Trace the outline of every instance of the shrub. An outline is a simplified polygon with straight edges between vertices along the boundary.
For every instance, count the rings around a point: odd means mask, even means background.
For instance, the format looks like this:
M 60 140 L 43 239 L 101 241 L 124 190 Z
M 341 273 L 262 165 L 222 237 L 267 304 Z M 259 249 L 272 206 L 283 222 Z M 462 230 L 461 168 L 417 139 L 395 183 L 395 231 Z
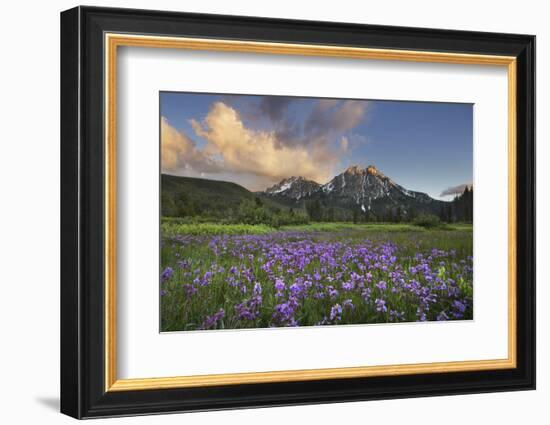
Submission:
M 237 214 L 237 219 L 240 223 L 247 224 L 257 224 L 266 223 L 268 220 L 269 214 L 267 210 L 261 203 L 254 200 L 243 200 L 239 206 Z
M 435 215 L 429 214 L 424 214 L 416 217 L 412 222 L 414 225 L 426 228 L 433 228 L 440 227 L 443 225 L 442 224 L 439 217 Z

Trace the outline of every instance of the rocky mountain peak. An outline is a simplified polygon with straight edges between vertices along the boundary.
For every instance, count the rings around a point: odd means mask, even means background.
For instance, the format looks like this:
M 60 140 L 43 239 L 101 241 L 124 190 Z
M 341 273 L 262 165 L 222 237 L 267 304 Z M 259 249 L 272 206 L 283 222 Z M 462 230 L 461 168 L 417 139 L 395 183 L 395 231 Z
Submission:
M 365 173 L 365 170 L 359 166 L 357 165 L 350 165 L 344 172 L 344 174 L 351 175 L 361 175 Z
M 394 182 L 391 178 L 386 176 L 373 165 L 363 168 L 358 165 L 351 165 L 340 174 L 336 175 L 328 182 L 322 185 L 302 177 L 290 177 L 267 189 L 264 193 L 288 204 L 298 206 L 305 201 L 318 200 L 326 207 L 329 206 L 349 211 L 358 210 L 364 213 L 372 213 L 383 218 L 389 209 L 401 208 L 405 215 L 411 211 L 437 213 L 440 203 L 424 193 L 408 190 Z
M 366 169 L 367 173 L 372 175 L 376 175 L 381 174 L 374 165 L 369 165 Z
M 280 182 L 266 189 L 265 193 L 271 195 L 285 196 L 289 198 L 297 200 L 312 193 L 318 189 L 320 185 L 312 180 L 309 180 L 301 176 L 294 176 L 284 179 Z

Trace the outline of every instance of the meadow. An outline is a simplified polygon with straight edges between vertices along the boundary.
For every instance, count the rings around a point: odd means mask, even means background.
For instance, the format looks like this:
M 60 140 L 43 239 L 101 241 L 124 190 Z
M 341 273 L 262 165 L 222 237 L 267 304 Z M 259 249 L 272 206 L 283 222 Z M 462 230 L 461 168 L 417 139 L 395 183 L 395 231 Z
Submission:
M 275 228 L 263 224 L 255 225 L 203 223 L 183 223 L 167 220 L 162 223 L 160 286 L 161 296 L 161 331 L 185 331 L 203 329 L 228 329 L 424 321 L 473 319 L 472 225 L 456 224 L 430 229 L 404 223 L 315 223 Z

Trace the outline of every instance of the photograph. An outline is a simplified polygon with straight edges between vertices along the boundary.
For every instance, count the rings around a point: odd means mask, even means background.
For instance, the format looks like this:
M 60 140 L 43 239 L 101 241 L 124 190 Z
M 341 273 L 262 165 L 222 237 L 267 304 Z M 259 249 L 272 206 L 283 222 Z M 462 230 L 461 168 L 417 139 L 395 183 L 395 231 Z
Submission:
M 161 332 L 206 330 L 464 320 L 473 320 L 473 104 L 176 92 L 160 92 L 160 143 L 161 197 L 160 286 Z

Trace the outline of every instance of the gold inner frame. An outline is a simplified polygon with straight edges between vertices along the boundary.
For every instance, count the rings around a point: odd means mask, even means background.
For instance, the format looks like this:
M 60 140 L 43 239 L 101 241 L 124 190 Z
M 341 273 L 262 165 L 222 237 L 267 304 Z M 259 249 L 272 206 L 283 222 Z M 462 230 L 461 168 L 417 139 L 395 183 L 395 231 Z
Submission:
M 517 283 L 516 268 L 517 249 L 516 208 L 516 58 L 512 56 L 501 56 L 418 51 L 297 44 L 150 36 L 105 33 L 105 55 L 105 235 L 105 391 L 123 391 L 261 383 L 401 375 L 506 369 L 515 368 L 517 364 L 516 349 L 516 287 Z M 125 379 L 118 379 L 116 369 L 117 358 L 116 289 L 117 244 L 116 239 L 116 193 L 117 183 L 116 179 L 117 67 L 117 49 L 120 46 L 238 52 L 290 55 L 315 56 L 419 62 L 505 66 L 508 73 L 508 358 L 502 359 L 370 366 L 242 373 Z

